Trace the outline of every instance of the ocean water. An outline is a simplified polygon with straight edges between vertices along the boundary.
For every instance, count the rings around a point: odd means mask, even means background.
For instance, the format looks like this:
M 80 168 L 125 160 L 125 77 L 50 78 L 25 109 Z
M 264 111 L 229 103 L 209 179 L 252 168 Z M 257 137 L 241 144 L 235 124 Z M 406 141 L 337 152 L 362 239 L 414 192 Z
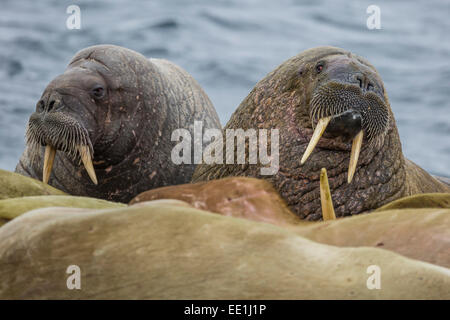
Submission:
M 63 71 L 71 58 L 78 50 L 91 45 L 106 43 L 124 46 L 150 57 L 166 58 L 181 66 L 194 76 L 209 95 L 219 114 L 222 124 L 226 123 L 233 112 L 257 82 L 283 61 L 308 48 L 321 45 L 331 45 L 345 48 L 368 59 L 378 70 L 384 81 L 397 122 L 405 155 L 433 174 L 450 176 L 450 27 L 450 1 L 436 0 L 410 1 L 357 1 L 313 0 L 305 1 L 283 0 L 153 0 L 149 1 L 127 0 L 110 1 L 104 0 L 0 0 L 0 168 L 13 171 L 24 147 L 24 133 L 26 123 L 47 83 Z M 81 10 L 81 30 L 70 30 L 66 28 L 67 6 L 77 4 Z M 368 5 L 377 4 L 381 11 L 381 30 L 369 30 L 366 25 Z

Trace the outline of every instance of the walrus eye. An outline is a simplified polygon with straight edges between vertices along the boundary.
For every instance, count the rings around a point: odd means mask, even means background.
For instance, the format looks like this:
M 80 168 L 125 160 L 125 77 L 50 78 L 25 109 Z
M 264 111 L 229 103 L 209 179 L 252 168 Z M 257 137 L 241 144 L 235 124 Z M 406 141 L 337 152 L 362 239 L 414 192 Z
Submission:
M 92 95 L 93 95 L 95 99 L 100 99 L 104 97 L 105 95 L 105 89 L 100 85 L 96 85 L 92 90 Z
M 323 65 L 324 64 L 320 63 L 316 66 L 316 70 L 318 74 L 319 73 L 323 70 Z

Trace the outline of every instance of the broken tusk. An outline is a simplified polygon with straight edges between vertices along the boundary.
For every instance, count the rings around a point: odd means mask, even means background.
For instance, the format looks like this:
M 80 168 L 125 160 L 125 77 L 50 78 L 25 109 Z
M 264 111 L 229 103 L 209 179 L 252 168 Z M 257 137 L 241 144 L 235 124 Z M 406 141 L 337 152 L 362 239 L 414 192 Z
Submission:
M 46 185 L 47 184 L 52 170 L 54 160 L 56 153 L 56 149 L 48 144 L 45 149 L 44 161 L 43 172 L 43 181 Z
M 320 188 L 321 204 L 323 220 L 325 221 L 328 220 L 335 220 L 336 218 L 331 195 L 327 174 L 327 172 L 325 168 L 321 168 L 320 181 Z
M 98 184 L 97 179 L 94 168 L 93 167 L 92 161 L 88 147 L 84 145 L 78 146 L 78 148 L 83 164 L 89 176 L 95 185 L 97 185 Z
M 356 167 L 360 152 L 363 138 L 363 131 L 361 130 L 356 136 L 353 140 L 350 158 L 350 160 L 348 172 L 348 183 L 351 183 L 352 180 L 356 169 Z
M 331 117 L 328 117 L 324 118 L 320 118 L 315 129 L 312 137 L 302 158 L 301 160 L 301 164 L 305 164 L 304 163 L 308 158 L 314 149 L 325 130 L 331 119 Z

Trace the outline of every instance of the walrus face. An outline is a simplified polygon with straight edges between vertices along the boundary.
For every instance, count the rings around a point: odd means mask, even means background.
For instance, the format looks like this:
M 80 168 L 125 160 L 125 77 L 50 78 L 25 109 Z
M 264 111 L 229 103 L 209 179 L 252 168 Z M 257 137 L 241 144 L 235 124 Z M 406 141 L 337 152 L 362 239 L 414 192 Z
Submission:
M 95 119 L 97 118 L 98 110 L 108 99 L 108 85 L 101 75 L 93 69 L 74 68 L 57 77 L 47 86 L 36 106 L 36 110 L 30 117 L 26 131 L 26 142 L 30 149 L 31 156 L 37 157 L 41 146 L 45 146 L 43 173 L 43 180 L 46 184 L 50 176 L 56 152 L 61 150 L 76 166 L 82 162 L 93 183 L 97 185 L 97 179 L 92 162 L 94 152 L 92 139 L 97 137 Z M 95 128 L 89 130 L 86 128 Z
M 45 183 L 49 181 L 56 153 L 63 159 L 65 170 L 60 176 L 68 174 L 77 175 L 81 180 L 90 179 L 97 186 L 97 175 L 101 180 L 111 167 L 120 164 L 133 148 L 139 153 L 136 143 L 139 127 L 149 119 L 141 114 L 144 97 L 139 79 L 142 74 L 150 73 L 149 68 L 140 64 L 138 68 L 133 64 L 134 52 L 128 58 L 119 47 L 98 46 L 82 50 L 72 59 L 64 73 L 53 79 L 46 88 L 36 106 L 36 110 L 30 117 L 26 130 L 26 142 L 32 162 L 40 158 L 41 147 L 45 145 L 44 162 L 42 168 L 42 178 Z M 90 178 L 82 176 L 81 162 Z M 138 56 L 139 63 L 147 62 L 146 58 Z M 106 184 L 97 191 L 101 194 L 103 189 L 110 189 Z M 144 99 L 154 101 L 150 92 Z M 129 130 L 122 130 L 126 125 Z
M 363 141 L 373 148 L 379 148 L 383 143 L 389 125 L 390 113 L 384 93 L 383 83 L 374 69 L 357 58 L 350 55 L 334 55 L 323 58 L 310 64 L 312 70 L 309 70 L 312 83 L 309 111 L 310 119 L 312 126 L 315 130 L 307 148 L 301 160 L 301 165 L 305 162 L 314 149 L 323 134 L 329 138 L 339 139 L 344 141 L 353 140 L 348 175 L 348 184 L 352 180 Z

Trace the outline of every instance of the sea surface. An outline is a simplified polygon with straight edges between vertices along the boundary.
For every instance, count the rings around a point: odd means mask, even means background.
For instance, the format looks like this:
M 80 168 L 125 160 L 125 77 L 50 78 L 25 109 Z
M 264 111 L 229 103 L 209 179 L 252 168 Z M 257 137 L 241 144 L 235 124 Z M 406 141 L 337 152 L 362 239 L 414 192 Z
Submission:
M 331 45 L 345 48 L 368 59 L 378 70 L 384 81 L 395 116 L 406 156 L 433 174 L 450 176 L 450 18 L 450 1 L 440 0 L 406 1 L 349 1 L 315 0 L 305 1 L 283 0 L 153 0 L 149 1 L 127 0 L 110 1 L 104 0 L 0 0 L 0 168 L 13 171 L 24 146 L 24 133 L 26 123 L 44 89 L 50 80 L 63 72 L 71 58 L 78 50 L 91 45 L 106 43 L 129 47 L 149 57 L 166 58 L 186 69 L 204 88 L 218 111 L 222 124 L 226 124 L 232 113 L 257 82 L 283 61 L 308 48 L 321 45 Z M 71 5 L 78 5 L 81 10 L 81 30 L 70 30 L 66 27 L 67 9 Z M 365 11 L 370 4 L 380 7 L 381 29 L 368 30 L 366 23 L 369 14 Z

